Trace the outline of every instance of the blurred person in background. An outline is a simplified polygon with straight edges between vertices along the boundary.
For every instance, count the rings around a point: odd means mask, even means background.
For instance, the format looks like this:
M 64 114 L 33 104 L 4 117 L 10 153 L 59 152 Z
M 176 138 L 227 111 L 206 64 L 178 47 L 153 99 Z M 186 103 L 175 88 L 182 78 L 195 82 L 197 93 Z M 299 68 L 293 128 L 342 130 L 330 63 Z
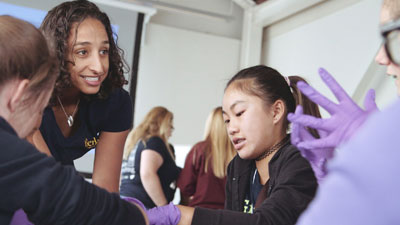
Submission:
M 166 205 L 173 200 L 176 187 L 176 181 L 179 175 L 181 169 L 175 164 L 175 154 L 172 147 L 168 142 L 173 130 L 173 114 L 164 107 L 153 107 L 147 114 L 141 123 L 133 130 L 129 134 L 125 146 L 124 157 L 122 165 L 120 194 L 123 196 L 138 198 L 147 208 Z
M 178 179 L 178 186 L 181 192 L 181 204 L 193 207 L 198 206 L 208 208 L 223 209 L 225 200 L 225 190 L 227 170 L 228 164 L 236 154 L 236 152 L 228 136 L 225 126 L 222 114 L 222 107 L 216 107 L 210 114 L 206 122 L 205 135 L 204 140 L 194 145 L 188 154 L 185 161 L 185 165 Z

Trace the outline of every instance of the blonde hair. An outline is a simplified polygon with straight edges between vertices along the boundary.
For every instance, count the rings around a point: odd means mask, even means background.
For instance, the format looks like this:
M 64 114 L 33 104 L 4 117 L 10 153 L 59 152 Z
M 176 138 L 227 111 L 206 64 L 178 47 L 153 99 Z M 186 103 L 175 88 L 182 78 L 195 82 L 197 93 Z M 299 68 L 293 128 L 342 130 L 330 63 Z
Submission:
M 210 161 L 212 165 L 212 169 L 215 176 L 219 178 L 224 178 L 227 174 L 227 167 L 230 161 L 232 160 L 236 153 L 227 133 L 222 114 L 222 107 L 216 107 L 210 114 L 208 118 L 206 123 L 205 134 L 205 138 L 210 144 L 205 153 L 206 157 L 205 164 L 205 172 L 207 173 Z
M 142 122 L 133 130 L 128 134 L 127 140 L 125 144 L 124 151 L 124 159 L 128 159 L 131 152 L 137 143 L 140 141 L 145 145 L 146 141 L 150 138 L 154 136 L 160 137 L 164 142 L 171 156 L 175 161 L 175 157 L 168 143 L 168 137 L 167 137 L 169 129 L 172 127 L 173 114 L 164 107 L 159 106 L 151 109 L 147 114 Z

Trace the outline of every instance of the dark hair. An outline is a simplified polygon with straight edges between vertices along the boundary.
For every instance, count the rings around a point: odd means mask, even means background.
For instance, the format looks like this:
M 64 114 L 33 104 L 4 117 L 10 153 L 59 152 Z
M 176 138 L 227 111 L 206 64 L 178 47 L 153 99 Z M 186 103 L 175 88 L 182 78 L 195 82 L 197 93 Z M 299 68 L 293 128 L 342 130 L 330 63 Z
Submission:
M 52 90 L 56 78 L 57 70 L 57 66 L 56 61 L 52 55 L 47 44 L 46 40 L 39 30 L 37 29 L 31 24 L 22 20 L 9 16 L 0 16 L 0 86 L 2 86 L 9 81 L 16 79 L 26 79 L 30 80 L 27 90 L 29 93 L 24 97 L 24 101 L 29 102 L 36 98 L 45 91 Z M 24 104 L 28 107 L 29 107 L 29 104 Z
M 284 117 L 284 124 L 283 122 L 284 129 L 288 129 L 289 123 L 287 119 L 287 113 L 294 112 L 297 104 L 303 105 L 304 113 L 317 117 L 321 117 L 318 106 L 301 93 L 298 89 L 296 85 L 298 81 L 302 81 L 306 82 L 304 79 L 298 76 L 289 76 L 290 86 L 284 77 L 275 69 L 262 65 L 258 65 L 241 70 L 228 81 L 226 88 L 228 88 L 233 83 L 237 89 L 244 92 L 261 98 L 267 105 L 271 105 L 278 100 L 282 100 L 285 104 L 286 110 Z M 311 133 L 318 138 L 319 136 L 317 131 L 310 129 Z
M 73 23 L 78 23 L 77 30 L 80 23 L 87 18 L 91 18 L 99 20 L 104 25 L 109 41 L 110 46 L 109 53 L 109 68 L 108 75 L 102 84 L 98 93 L 94 95 L 85 97 L 103 99 L 107 97 L 113 89 L 121 87 L 129 82 L 124 77 L 124 68 L 128 69 L 122 57 L 123 53 L 123 50 L 119 48 L 114 39 L 110 21 L 107 15 L 98 8 L 94 3 L 84 0 L 79 0 L 75 1 L 65 2 L 51 9 L 46 16 L 40 28 L 44 33 L 56 50 L 56 55 L 59 61 L 60 67 L 60 72 L 56 82 L 55 89 L 50 102 L 54 102 L 55 96 L 62 95 L 62 92 L 67 88 L 72 86 L 68 69 L 68 63 L 70 63 L 66 57 L 69 49 L 68 40 Z

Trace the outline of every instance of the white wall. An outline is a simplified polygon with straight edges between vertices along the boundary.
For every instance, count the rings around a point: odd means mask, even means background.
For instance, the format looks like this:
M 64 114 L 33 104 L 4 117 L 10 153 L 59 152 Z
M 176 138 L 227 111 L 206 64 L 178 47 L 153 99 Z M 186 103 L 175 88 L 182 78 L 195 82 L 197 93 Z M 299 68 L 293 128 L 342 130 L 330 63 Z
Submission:
M 202 139 L 205 121 L 210 111 L 215 107 L 221 105 L 223 92 L 226 82 L 237 72 L 239 59 L 240 41 L 235 39 L 179 29 L 151 23 L 147 27 L 144 43 L 141 48 L 134 118 L 135 126 L 142 121 L 143 117 L 152 107 L 160 105 L 165 107 L 174 113 L 174 122 L 175 130 L 170 142 L 176 146 L 180 145 L 191 146 Z
M 174 124 L 175 130 L 170 140 L 175 147 L 177 165 L 183 167 L 186 156 L 191 147 L 197 142 L 203 139 L 204 126 L 208 115 L 214 107 L 221 105 L 224 87 L 229 79 L 238 71 L 240 47 L 240 40 L 176 28 L 153 23 L 149 23 L 146 29 L 145 39 L 141 48 L 137 86 L 134 119 L 134 126 L 141 122 L 147 112 L 154 106 L 164 106 L 174 114 Z M 179 191 L 175 192 L 174 204 L 178 204 L 180 200 Z
M 352 95 L 363 76 L 366 72 L 378 49 L 381 41 L 378 28 L 380 6 L 381 0 L 368 0 L 352 1 L 353 3 L 345 7 L 339 8 L 337 4 L 344 4 L 342 0 L 335 0 L 322 4 L 315 8 L 302 13 L 280 23 L 273 25 L 265 30 L 265 36 L 263 53 L 264 63 L 279 70 L 282 74 L 287 75 L 299 74 L 306 78 L 316 88 L 333 99 L 334 97 L 320 79 L 317 72 L 319 67 L 323 67 L 333 74 L 338 81 L 350 95 Z M 300 25 L 297 21 L 305 21 L 309 20 Z M 329 10 L 335 7 L 339 9 L 331 10 Z M 315 17 L 311 20 L 306 18 Z M 293 24 L 298 24 L 294 28 Z M 283 27 L 289 27 L 287 30 Z
M 231 0 L 202 0 L 188 1 L 166 0 L 157 0 L 157 4 L 153 5 L 158 11 L 151 19 L 152 23 L 188 30 L 211 34 L 221 36 L 239 39 L 241 38 L 243 10 Z M 163 5 L 161 4 L 166 4 L 171 7 L 157 7 Z

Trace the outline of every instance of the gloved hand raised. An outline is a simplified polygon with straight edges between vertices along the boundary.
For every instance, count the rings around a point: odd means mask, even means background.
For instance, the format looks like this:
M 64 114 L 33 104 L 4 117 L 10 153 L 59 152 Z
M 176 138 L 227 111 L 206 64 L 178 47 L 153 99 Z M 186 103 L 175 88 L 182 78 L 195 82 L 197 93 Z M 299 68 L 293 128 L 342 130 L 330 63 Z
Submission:
M 335 148 L 349 139 L 365 121 L 371 113 L 377 110 L 375 102 L 375 94 L 374 90 L 369 90 L 364 101 L 365 110 L 361 109 L 350 97 L 329 73 L 321 67 L 319 73 L 323 80 L 339 101 L 339 104 L 336 104 L 322 95 L 310 86 L 303 82 L 298 82 L 297 85 L 301 92 L 307 96 L 311 100 L 325 109 L 331 114 L 331 117 L 326 119 L 317 118 L 307 115 L 296 115 L 292 113 L 288 114 L 288 119 L 294 124 L 298 123 L 299 124 L 306 127 L 310 127 L 322 131 L 326 131 L 327 135 L 319 139 L 299 141 L 296 146 L 303 149 L 314 149 Z
M 310 149 L 302 148 L 298 148 L 302 156 L 307 159 L 310 163 L 319 184 L 325 176 L 327 172 L 326 171 L 326 164 L 327 160 L 331 158 L 333 155 L 334 148 L 316 148 Z M 303 126 L 298 123 L 293 123 L 292 126 L 291 139 L 291 143 L 296 146 L 302 142 L 313 141 L 317 139 Z M 299 116 L 303 115 L 303 109 L 301 105 L 296 106 L 295 116 Z M 323 138 L 326 136 L 326 132 L 319 130 L 317 130 L 321 138 Z

